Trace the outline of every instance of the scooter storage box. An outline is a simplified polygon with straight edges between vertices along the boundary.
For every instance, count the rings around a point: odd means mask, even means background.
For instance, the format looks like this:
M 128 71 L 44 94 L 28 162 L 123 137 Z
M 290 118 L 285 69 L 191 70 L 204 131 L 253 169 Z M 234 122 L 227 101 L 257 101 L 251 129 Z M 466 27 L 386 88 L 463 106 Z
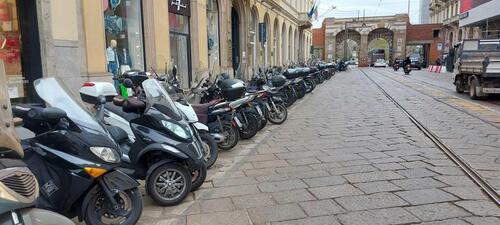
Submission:
M 223 96 L 226 100 L 233 101 L 242 98 L 246 92 L 246 87 L 244 82 L 238 79 L 227 79 L 219 82 L 219 87 Z
M 82 86 L 80 90 L 80 94 L 82 101 L 91 104 L 95 105 L 98 104 L 97 100 L 99 96 L 103 96 L 105 97 L 107 102 L 111 102 L 116 95 L 117 97 L 117 92 L 113 84 L 105 82 L 87 82 Z
M 279 87 L 283 86 L 286 82 L 286 77 L 285 77 L 282 75 L 277 75 L 279 76 L 274 76 L 271 78 L 271 82 L 274 88 L 275 87 Z

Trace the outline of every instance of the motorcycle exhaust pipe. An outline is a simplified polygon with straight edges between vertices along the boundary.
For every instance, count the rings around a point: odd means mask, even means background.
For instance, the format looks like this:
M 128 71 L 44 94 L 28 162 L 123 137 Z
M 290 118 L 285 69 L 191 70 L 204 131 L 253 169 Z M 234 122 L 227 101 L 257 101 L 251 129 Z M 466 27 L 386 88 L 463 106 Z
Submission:
M 225 141 L 225 139 L 224 135 L 223 135 L 219 133 L 209 133 L 209 135 L 213 138 L 216 143 L 221 143 Z

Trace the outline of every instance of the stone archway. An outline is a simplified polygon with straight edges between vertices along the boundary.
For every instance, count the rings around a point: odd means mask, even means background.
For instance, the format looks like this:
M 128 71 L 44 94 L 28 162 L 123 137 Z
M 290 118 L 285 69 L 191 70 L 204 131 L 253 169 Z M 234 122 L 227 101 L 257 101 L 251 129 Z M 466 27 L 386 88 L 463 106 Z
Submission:
M 337 34 L 335 38 L 336 40 L 336 47 L 335 45 L 336 51 L 336 58 L 346 60 L 353 57 L 359 57 L 360 51 L 361 37 L 360 33 L 355 30 L 348 29 L 347 31 L 343 30 Z
M 268 13 L 266 12 L 264 16 L 264 21 L 265 27 L 266 33 L 265 31 L 266 36 L 265 38 L 266 40 L 263 45 L 262 54 L 263 52 L 261 61 L 264 67 L 266 67 L 270 65 L 269 60 L 270 62 L 271 57 L 272 57 L 270 53 L 271 51 L 271 46 L 272 40 L 270 40 L 271 35 L 270 28 L 270 17 Z
M 372 30 L 368 35 L 368 51 L 372 50 L 374 48 L 373 46 L 374 42 L 379 41 L 385 45 L 383 49 L 385 49 L 386 53 L 386 59 L 390 61 L 388 62 L 393 62 L 394 60 L 394 49 L 393 45 L 394 41 L 394 32 L 386 28 L 379 28 Z M 372 47 L 372 49 L 369 48 Z
M 282 27 L 281 44 L 281 64 L 284 66 L 287 60 L 287 56 L 286 58 L 287 52 L 287 39 L 286 24 L 287 23 L 283 22 Z

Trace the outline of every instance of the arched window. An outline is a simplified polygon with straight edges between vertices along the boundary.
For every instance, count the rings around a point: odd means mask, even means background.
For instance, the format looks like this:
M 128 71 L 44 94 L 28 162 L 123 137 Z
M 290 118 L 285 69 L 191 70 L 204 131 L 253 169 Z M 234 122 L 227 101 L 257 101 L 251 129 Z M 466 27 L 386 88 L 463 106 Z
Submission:
M 207 0 L 207 24 L 208 46 L 208 60 L 209 72 L 220 71 L 220 57 L 219 24 L 219 15 L 218 4 L 217 0 Z

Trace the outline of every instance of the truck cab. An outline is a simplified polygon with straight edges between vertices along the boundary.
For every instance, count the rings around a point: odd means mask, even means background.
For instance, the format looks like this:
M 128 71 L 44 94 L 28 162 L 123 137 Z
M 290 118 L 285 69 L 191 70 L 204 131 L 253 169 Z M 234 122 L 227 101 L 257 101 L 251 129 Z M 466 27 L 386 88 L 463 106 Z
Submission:
M 454 83 L 456 87 L 456 92 L 461 93 L 468 91 L 471 99 L 478 99 L 482 97 L 486 97 L 490 94 L 500 94 L 500 40 L 489 40 L 469 39 L 455 45 L 455 56 L 454 73 L 456 74 Z

